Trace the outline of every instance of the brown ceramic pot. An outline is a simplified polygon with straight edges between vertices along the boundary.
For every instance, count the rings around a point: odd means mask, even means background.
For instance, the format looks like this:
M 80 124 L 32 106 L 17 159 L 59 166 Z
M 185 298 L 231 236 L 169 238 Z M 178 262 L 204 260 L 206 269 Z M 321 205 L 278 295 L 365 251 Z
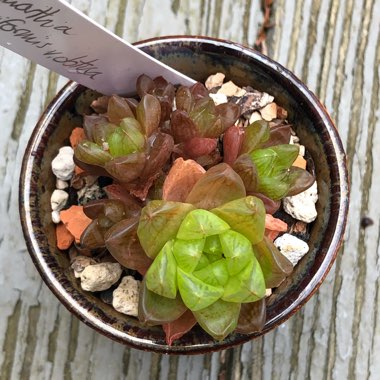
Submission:
M 54 226 L 51 220 L 50 197 L 55 185 L 55 178 L 51 171 L 51 162 L 61 146 L 67 144 L 71 130 L 82 122 L 75 109 L 77 98 L 82 97 L 82 104 L 95 95 L 73 82 L 68 83 L 50 104 L 39 121 L 30 139 L 23 161 L 20 184 L 20 212 L 23 230 L 30 254 L 44 281 L 64 305 L 82 321 L 108 337 L 135 348 L 164 353 L 189 354 L 202 353 L 223 349 L 240 344 L 266 333 L 281 324 L 304 305 L 322 283 L 335 259 L 342 241 L 348 209 L 349 193 L 345 154 L 337 131 L 325 108 L 300 80 L 281 65 L 253 50 L 230 42 L 202 37 L 188 37 L 180 36 L 159 38 L 138 43 L 138 47 L 165 63 L 202 82 L 212 73 L 223 72 L 238 85 L 248 85 L 275 96 L 276 102 L 289 111 L 289 118 L 302 142 L 314 160 L 320 198 L 317 203 L 318 217 L 311 227 L 310 240 L 310 251 L 296 267 L 293 273 L 279 288 L 275 289 L 268 301 L 267 321 L 263 332 L 249 335 L 232 334 L 224 341 L 216 342 L 199 328 L 195 328 L 170 347 L 165 344 L 162 328 L 142 326 L 135 318 L 120 314 L 93 294 L 83 291 L 69 268 L 68 253 L 59 251 L 56 247 Z

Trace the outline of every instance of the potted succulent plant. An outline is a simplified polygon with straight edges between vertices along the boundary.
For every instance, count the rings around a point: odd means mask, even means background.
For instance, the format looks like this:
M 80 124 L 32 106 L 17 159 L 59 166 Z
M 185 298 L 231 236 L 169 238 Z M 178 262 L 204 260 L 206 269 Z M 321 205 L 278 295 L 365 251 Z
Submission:
M 320 213 L 310 232 L 311 260 L 296 267 L 277 249 L 268 227 L 283 198 L 294 196 L 310 188 L 316 179 L 331 183 L 334 173 L 320 166 L 332 158 L 319 149 L 327 133 L 305 128 L 313 117 L 321 116 L 328 135 L 334 140 L 338 138 L 321 108 L 309 94 L 291 87 L 284 100 L 284 89 L 288 81 L 296 81 L 290 74 L 277 78 L 276 89 L 270 76 L 260 77 L 267 70 L 273 70 L 271 61 L 251 51 L 239 60 L 230 45 L 223 46 L 223 56 L 215 55 L 213 41 L 190 38 L 185 48 L 196 49 L 199 44 L 212 47 L 209 53 L 200 53 L 199 60 L 206 63 L 210 73 L 215 58 L 222 60 L 227 71 L 256 60 L 259 80 L 241 84 L 272 88 L 281 112 L 272 121 L 239 119 L 246 110 L 240 100 L 219 103 L 205 86 L 199 83 L 191 87 L 176 87 L 161 78 L 151 79 L 144 75 L 137 79 L 136 99 L 117 96 L 105 97 L 81 89 L 73 98 L 71 94 L 56 106 L 81 114 L 81 118 L 60 118 L 58 124 L 69 123 L 69 130 L 83 126 L 82 136 L 74 150 L 74 163 L 81 171 L 80 176 L 110 178 L 103 190 L 106 195 L 83 206 L 83 213 L 89 221 L 75 246 L 82 251 L 107 252 L 130 274 L 141 280 L 137 318 L 121 316 L 78 288 L 78 280 L 63 282 L 64 290 L 57 286 L 57 276 L 61 264 L 50 261 L 55 270 L 46 272 L 40 265 L 47 258 L 34 253 L 37 246 L 45 244 L 39 239 L 30 241 L 30 224 L 24 222 L 24 230 L 35 261 L 48 284 L 65 304 L 100 331 L 130 345 L 166 352 L 199 352 L 206 349 L 221 349 L 232 343 L 237 344 L 267 331 L 296 310 L 316 288 L 327 272 L 337 251 L 336 234 L 341 236 L 344 226 L 346 207 L 340 195 L 333 199 L 323 194 L 319 202 Z M 299 155 L 299 145 L 289 143 L 294 129 L 306 146 L 309 156 L 309 170 L 293 165 Z M 340 209 L 339 215 L 333 215 L 324 207 L 330 202 L 338 202 Z M 334 226 L 322 241 L 316 238 L 316 231 L 326 231 L 326 225 Z M 300 94 L 310 102 L 302 111 L 296 105 Z M 36 176 L 24 172 L 29 166 L 25 162 L 21 186 Z M 316 254 L 321 244 L 327 244 L 328 248 L 316 261 Z M 32 142 L 25 160 L 30 160 L 31 152 L 42 140 Z M 25 195 L 25 202 L 30 204 L 31 197 L 41 197 L 41 192 Z M 182 43 L 172 53 L 187 55 Z M 176 61 L 164 48 L 162 60 Z M 278 288 L 268 302 L 266 298 L 267 289 Z M 60 136 L 50 159 L 64 143 Z M 342 186 L 346 186 L 344 168 L 339 173 Z M 50 119 L 43 132 L 51 134 L 52 123 Z M 84 308 L 94 313 L 95 319 L 80 312 Z M 288 110 L 294 125 L 289 125 L 284 108 Z M 302 297 L 296 298 L 306 287 L 308 291 Z M 338 228 L 333 218 L 341 217 Z M 157 325 L 162 326 L 166 336 L 165 345 L 162 330 Z M 162 45 L 170 46 L 174 41 L 170 40 Z M 86 106 L 78 108 L 78 99 Z M 75 306 L 80 298 L 81 310 Z M 200 69 L 199 77 L 207 79 Z

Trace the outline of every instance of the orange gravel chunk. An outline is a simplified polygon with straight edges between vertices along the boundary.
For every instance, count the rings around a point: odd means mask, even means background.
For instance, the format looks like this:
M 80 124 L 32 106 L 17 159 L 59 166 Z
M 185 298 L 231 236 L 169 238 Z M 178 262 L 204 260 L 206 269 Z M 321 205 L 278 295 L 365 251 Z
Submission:
M 76 165 L 75 164 L 74 173 L 78 175 L 84 172 L 84 170 L 78 166 Z
M 76 242 L 79 243 L 81 235 L 86 228 L 92 221 L 92 220 L 85 215 L 83 211 L 83 207 L 74 205 L 69 208 L 69 209 L 61 211 L 60 214 L 61 220 L 64 224 L 69 232 L 74 236 Z
M 66 250 L 67 249 L 71 246 L 74 241 L 74 236 L 71 234 L 63 223 L 59 223 L 56 227 L 56 233 L 57 245 L 58 249 L 62 250 Z
M 281 220 L 277 218 L 275 218 L 271 215 L 270 214 L 266 214 L 265 223 L 265 234 L 269 239 L 273 241 L 275 239 L 276 239 L 280 232 L 286 232 L 288 228 L 288 227 L 287 223 L 286 223 Z
M 292 166 L 299 167 L 299 168 L 306 169 L 306 165 L 307 163 L 305 159 L 300 155 L 298 155 L 298 156 L 294 162 L 293 162 Z
M 70 136 L 70 143 L 73 149 L 74 148 L 79 144 L 79 143 L 85 139 L 85 133 L 83 128 L 77 127 L 75 128 L 74 128 Z

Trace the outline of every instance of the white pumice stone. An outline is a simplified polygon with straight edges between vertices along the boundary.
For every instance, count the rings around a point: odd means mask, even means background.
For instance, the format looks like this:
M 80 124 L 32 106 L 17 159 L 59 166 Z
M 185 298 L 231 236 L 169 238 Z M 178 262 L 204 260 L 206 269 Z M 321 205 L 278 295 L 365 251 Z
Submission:
M 59 211 L 52 211 L 51 216 L 52 222 L 56 224 L 59 224 L 61 221 L 60 215 Z
M 68 182 L 62 180 L 57 178 L 56 183 L 56 189 L 63 190 L 69 187 L 69 186 Z
M 285 197 L 283 200 L 283 205 L 284 211 L 296 219 L 308 223 L 310 223 L 316 219 L 317 215 L 317 211 L 315 205 L 318 199 L 317 183 L 315 181 L 312 186 L 308 189 L 294 196 Z
M 81 282 L 81 286 L 83 290 L 94 292 L 97 291 L 101 291 L 109 289 L 112 285 L 118 281 L 122 273 L 122 269 L 119 263 L 111 263 L 102 263 L 91 265 L 85 267 L 80 276 Z
M 267 288 L 265 293 L 265 297 L 269 297 L 272 293 L 272 289 L 271 288 Z
M 213 75 L 210 75 L 207 79 L 205 83 L 205 87 L 209 90 L 215 87 L 217 87 L 222 86 L 225 76 L 223 73 L 217 73 Z
M 228 99 L 226 95 L 224 94 L 217 93 L 215 94 L 210 93 L 209 95 L 213 100 L 216 106 L 217 105 L 223 104 L 228 102 Z
M 115 309 L 121 313 L 137 317 L 138 315 L 139 290 L 140 286 L 140 281 L 135 280 L 132 276 L 124 276 L 119 286 L 113 292 L 113 299 L 112 304 Z
M 93 258 L 85 256 L 77 256 L 72 262 L 71 267 L 74 271 L 74 275 L 76 278 L 80 278 L 83 271 L 87 266 L 96 264 L 96 262 Z
M 300 239 L 292 235 L 285 233 L 274 241 L 275 246 L 279 249 L 282 254 L 295 266 L 304 255 L 309 251 L 309 247 L 307 243 Z
M 255 122 L 256 121 L 263 120 L 263 118 L 262 118 L 260 113 L 257 111 L 256 111 L 252 113 L 249 119 L 249 124 L 251 124 Z
M 219 94 L 223 94 L 227 96 L 228 97 L 234 96 L 241 97 L 245 95 L 247 91 L 242 89 L 236 85 L 231 81 L 228 82 L 224 83 L 221 87 L 217 92 Z
M 55 190 L 54 190 L 51 196 L 51 209 L 54 211 L 59 211 L 65 206 L 68 199 L 69 195 L 66 191 L 57 189 Z
M 52 170 L 58 179 L 65 181 L 70 180 L 74 173 L 75 165 L 73 159 L 74 152 L 72 148 L 68 146 L 60 148 L 58 155 L 53 159 L 52 164 Z
M 299 145 L 299 156 L 300 154 L 303 158 L 305 155 L 305 146 L 303 145 Z

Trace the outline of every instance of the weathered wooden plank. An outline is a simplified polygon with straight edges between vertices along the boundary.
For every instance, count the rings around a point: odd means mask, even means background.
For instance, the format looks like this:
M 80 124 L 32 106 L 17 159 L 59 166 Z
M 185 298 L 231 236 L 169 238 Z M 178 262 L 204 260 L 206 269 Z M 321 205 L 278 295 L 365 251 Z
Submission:
M 35 123 L 47 103 L 67 80 L 30 63 L 8 51 L 0 48 L 0 115 L 2 127 L 0 138 L 0 155 L 5 158 L 0 161 L 0 213 L 3 217 L 0 223 L 0 259 L 4 269 L 0 273 L 0 379 L 104 379 L 145 378 L 173 379 L 177 378 L 292 379 L 376 379 L 380 370 L 378 355 L 380 351 L 380 232 L 379 175 L 380 117 L 379 81 L 380 53 L 379 38 L 380 0 L 323 0 L 316 2 L 309 0 L 286 1 L 276 0 L 274 6 L 273 20 L 275 25 L 268 38 L 269 55 L 291 69 L 316 92 L 332 113 L 347 149 L 352 182 L 352 198 L 349 223 L 344 248 L 336 264 L 317 294 L 299 313 L 274 332 L 241 347 L 219 353 L 193 357 L 171 357 L 146 353 L 126 348 L 99 335 L 70 315 L 42 283 L 27 254 L 18 221 L 17 202 L 17 178 L 23 151 Z M 168 34 L 207 34 L 253 45 L 262 17 L 259 0 L 203 0 L 198 2 L 187 0 L 142 1 L 132 0 L 72 0 L 73 4 L 107 27 L 130 41 Z M 363 230 L 358 222 L 364 214 L 374 219 L 374 225 Z

